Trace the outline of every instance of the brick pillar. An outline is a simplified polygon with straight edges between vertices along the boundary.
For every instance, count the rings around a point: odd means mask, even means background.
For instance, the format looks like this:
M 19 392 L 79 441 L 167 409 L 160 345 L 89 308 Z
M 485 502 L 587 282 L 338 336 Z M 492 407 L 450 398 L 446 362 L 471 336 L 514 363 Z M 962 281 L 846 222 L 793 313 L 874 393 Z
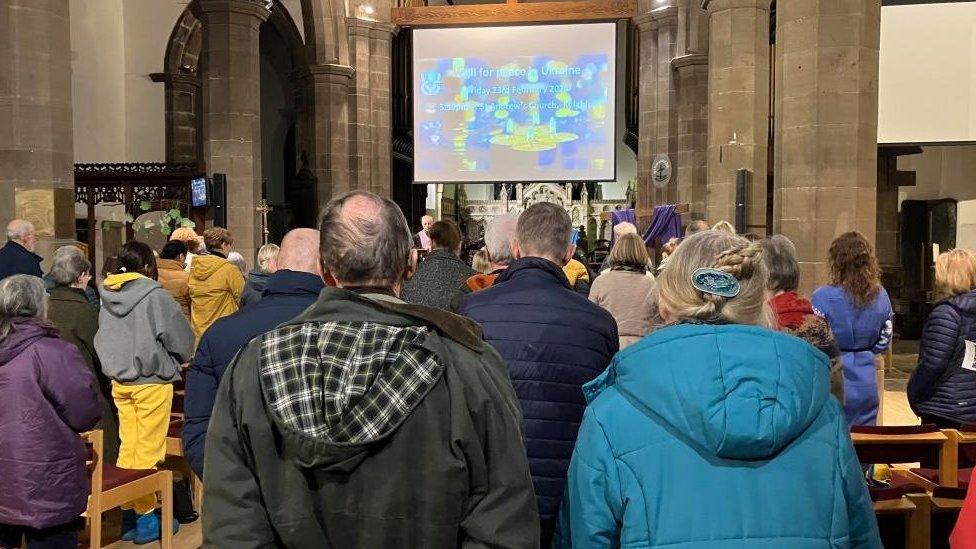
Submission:
M 689 54 L 674 59 L 672 64 L 676 72 L 677 109 L 678 151 L 675 155 L 677 202 L 691 204 L 691 219 L 704 219 L 706 209 L 708 172 L 707 159 L 708 134 L 707 130 L 708 118 L 708 60 L 705 54 Z
M 782 67 L 777 77 L 775 149 L 776 209 L 776 229 L 796 241 L 802 273 L 803 289 L 808 290 L 828 280 L 827 251 L 832 240 L 845 231 L 858 230 L 874 242 L 876 229 L 877 179 L 878 60 L 880 36 L 880 0 L 838 0 L 830 2 L 779 2 L 777 14 L 777 66 Z
M 765 224 L 769 112 L 769 0 L 712 0 L 704 4 L 709 13 L 708 192 L 705 218 L 711 223 L 734 220 L 735 174 L 738 169 L 747 169 L 753 174 L 747 197 L 748 225 L 761 225 Z M 762 227 L 749 230 L 762 233 Z
M 228 228 L 235 237 L 235 247 L 244 257 L 253 260 L 256 248 L 261 245 L 261 219 L 255 208 L 261 198 L 260 60 L 259 41 L 259 27 L 270 16 L 261 0 L 197 0 L 195 10 L 204 27 L 202 75 L 204 99 L 203 152 L 209 173 L 225 173 L 227 177 L 227 210 Z
M 350 97 L 349 162 L 353 188 L 364 189 L 386 197 L 391 195 L 392 142 L 391 133 L 390 49 L 395 26 L 387 22 L 347 18 L 350 47 L 350 61 L 355 70 Z
M 166 162 L 198 162 L 203 160 L 203 142 L 201 128 L 199 128 L 202 85 L 199 77 L 192 74 L 157 73 L 150 75 L 154 81 L 164 83 L 165 102 Z
M 73 132 L 71 85 L 71 56 L 68 0 L 0 0 L 0 226 L 16 216 L 33 222 L 41 238 L 37 252 L 44 256 L 51 248 L 68 240 L 75 241 L 74 210 Z
M 355 188 L 350 179 L 349 158 L 350 145 L 349 138 L 349 100 L 348 96 L 355 70 L 350 66 L 338 64 L 320 64 L 309 66 L 311 82 L 311 105 L 314 121 L 312 125 L 313 133 L 310 137 L 313 144 L 310 154 L 317 181 L 317 196 L 320 206 L 332 198 Z
M 651 164 L 655 153 L 657 105 L 658 36 L 657 21 L 648 13 L 635 18 L 635 23 L 638 29 L 638 46 L 640 54 L 639 79 L 639 93 L 638 146 L 637 159 L 637 208 L 642 209 L 653 208 L 655 196 L 651 175 Z

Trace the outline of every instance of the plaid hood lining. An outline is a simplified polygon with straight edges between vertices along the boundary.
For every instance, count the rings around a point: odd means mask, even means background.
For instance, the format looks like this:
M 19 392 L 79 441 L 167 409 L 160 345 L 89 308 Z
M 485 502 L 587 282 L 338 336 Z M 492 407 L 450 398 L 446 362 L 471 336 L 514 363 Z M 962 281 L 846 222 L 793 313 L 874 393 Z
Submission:
M 309 322 L 279 328 L 262 337 L 260 375 L 269 409 L 284 426 L 309 437 L 339 444 L 363 443 L 381 438 L 397 427 L 440 379 L 443 369 L 435 354 L 423 345 L 430 329 L 422 326 L 397 327 L 369 322 Z

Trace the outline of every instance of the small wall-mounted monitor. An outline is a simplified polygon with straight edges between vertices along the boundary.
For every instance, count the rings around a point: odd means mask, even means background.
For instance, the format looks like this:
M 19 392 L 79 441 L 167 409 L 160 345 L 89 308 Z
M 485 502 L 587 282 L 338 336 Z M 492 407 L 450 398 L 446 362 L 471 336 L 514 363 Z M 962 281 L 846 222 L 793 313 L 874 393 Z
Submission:
M 193 207 L 204 207 L 208 205 L 208 187 L 206 178 L 198 178 L 192 180 L 190 184 L 191 188 L 191 198 Z

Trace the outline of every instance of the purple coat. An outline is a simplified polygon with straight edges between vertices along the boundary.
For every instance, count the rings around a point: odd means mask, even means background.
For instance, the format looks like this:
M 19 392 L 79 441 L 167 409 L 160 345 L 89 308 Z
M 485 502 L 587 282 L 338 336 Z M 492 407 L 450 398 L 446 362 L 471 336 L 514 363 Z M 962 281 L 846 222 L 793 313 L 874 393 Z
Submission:
M 101 406 L 95 387 L 95 380 L 75 347 L 59 338 L 57 329 L 37 320 L 25 320 L 16 323 L 7 337 L 0 342 L 0 478 L 0 524 L 19 525 L 35 528 L 44 528 L 64 524 L 78 517 L 86 509 L 90 477 L 85 465 L 85 447 L 78 433 L 92 428 L 100 418 Z

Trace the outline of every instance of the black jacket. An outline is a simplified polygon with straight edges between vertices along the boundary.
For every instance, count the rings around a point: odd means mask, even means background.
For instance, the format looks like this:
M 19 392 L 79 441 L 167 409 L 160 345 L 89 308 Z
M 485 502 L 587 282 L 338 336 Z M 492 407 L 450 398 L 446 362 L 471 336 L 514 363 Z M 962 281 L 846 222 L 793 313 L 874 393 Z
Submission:
M 497 277 L 491 287 L 468 295 L 461 300 L 460 312 L 481 324 L 488 341 L 507 362 L 511 378 L 525 417 L 527 450 L 542 520 L 550 524 L 557 514 L 563 496 L 567 472 L 586 404 L 581 387 L 602 373 L 618 350 L 619 342 L 616 322 L 608 312 L 572 290 L 562 269 L 548 260 L 536 257 L 526 257 L 515 261 Z
M 918 414 L 929 414 L 960 423 L 976 423 L 976 371 L 963 368 L 967 341 L 976 343 L 976 291 L 956 296 L 938 303 L 926 321 L 920 343 L 919 363 L 908 384 L 908 396 L 912 409 Z
M 193 359 L 187 377 L 184 406 L 184 425 L 182 430 L 183 452 L 192 469 L 201 477 L 203 473 L 206 434 L 220 381 L 226 369 L 237 353 L 253 338 L 272 330 L 275 326 L 293 319 L 315 302 L 324 285 L 321 277 L 313 274 L 288 270 L 280 270 L 269 277 L 260 300 L 216 322 L 204 333 Z
M 417 270 L 413 277 L 404 284 L 401 296 L 403 300 L 411 303 L 425 305 L 450 311 L 452 301 L 459 287 L 470 277 L 476 273 L 473 269 L 452 253 L 445 250 L 434 250 L 418 265 Z
M 203 543 L 205 547 L 380 548 L 434 549 L 460 547 L 537 548 L 540 526 L 521 436 L 519 407 L 501 359 L 482 339 L 478 327 L 456 315 L 379 296 L 361 296 L 343 289 L 325 288 L 316 303 L 301 316 L 252 341 L 233 362 L 222 380 L 208 433 L 204 480 Z
M 16 274 L 25 274 L 41 277 L 43 273 L 40 267 L 41 257 L 28 250 L 19 243 L 12 241 L 8 241 L 0 250 L 0 280 Z

